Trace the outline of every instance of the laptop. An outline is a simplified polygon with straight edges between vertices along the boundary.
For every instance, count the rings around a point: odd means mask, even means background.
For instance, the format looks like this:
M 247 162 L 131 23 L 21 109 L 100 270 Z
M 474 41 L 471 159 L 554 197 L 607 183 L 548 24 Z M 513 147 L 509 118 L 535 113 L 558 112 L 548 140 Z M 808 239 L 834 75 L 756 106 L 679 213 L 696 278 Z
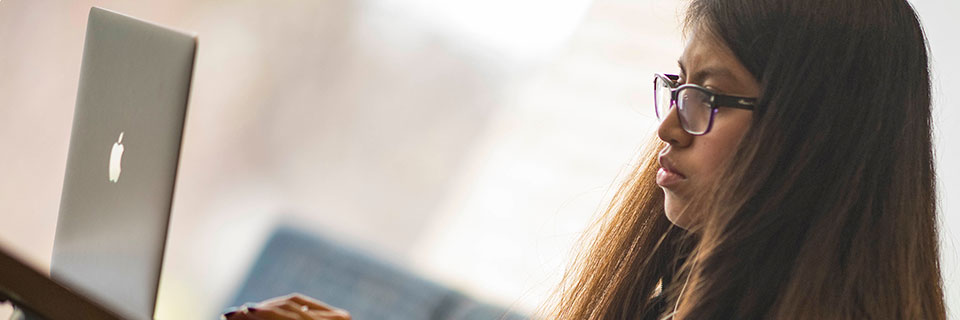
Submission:
M 172 202 L 197 43 L 196 35 L 174 30 L 103 9 L 94 7 L 89 14 L 68 156 L 51 263 L 51 277 L 128 319 L 153 319 L 160 274 Z

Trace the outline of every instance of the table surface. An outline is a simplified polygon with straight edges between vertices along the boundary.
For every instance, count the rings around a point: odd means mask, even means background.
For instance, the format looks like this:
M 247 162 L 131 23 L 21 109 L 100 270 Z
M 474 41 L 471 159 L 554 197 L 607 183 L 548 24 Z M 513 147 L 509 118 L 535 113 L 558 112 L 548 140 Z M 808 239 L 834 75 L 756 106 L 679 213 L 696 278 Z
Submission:
M 51 320 L 62 319 L 120 319 L 122 318 L 89 299 L 73 291 L 24 263 L 19 259 L 11 255 L 4 249 L 0 247 L 0 301 L 10 300 L 23 309 L 31 311 Z

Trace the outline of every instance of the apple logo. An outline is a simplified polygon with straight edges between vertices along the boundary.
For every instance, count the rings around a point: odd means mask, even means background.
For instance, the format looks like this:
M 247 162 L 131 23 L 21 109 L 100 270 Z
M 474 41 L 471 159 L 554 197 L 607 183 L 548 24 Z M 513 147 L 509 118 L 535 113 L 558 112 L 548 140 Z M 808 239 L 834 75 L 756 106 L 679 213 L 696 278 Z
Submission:
M 121 161 L 124 150 L 122 143 L 124 132 L 121 132 L 117 141 L 113 145 L 110 156 L 109 163 L 109 176 L 108 178 L 110 182 L 117 183 L 118 180 L 121 173 Z

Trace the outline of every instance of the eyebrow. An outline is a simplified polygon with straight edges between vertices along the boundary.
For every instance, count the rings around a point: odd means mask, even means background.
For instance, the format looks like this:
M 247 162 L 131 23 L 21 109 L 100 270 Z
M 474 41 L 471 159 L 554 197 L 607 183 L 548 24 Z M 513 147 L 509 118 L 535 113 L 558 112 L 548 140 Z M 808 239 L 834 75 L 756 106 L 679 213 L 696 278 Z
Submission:
M 687 77 L 686 69 L 682 62 L 678 59 L 678 64 L 682 73 L 687 80 L 688 83 L 698 83 L 702 84 L 707 78 L 724 78 L 730 81 L 737 82 L 738 79 L 734 75 L 729 69 L 721 67 L 709 67 L 697 70 L 697 71 L 694 75 Z

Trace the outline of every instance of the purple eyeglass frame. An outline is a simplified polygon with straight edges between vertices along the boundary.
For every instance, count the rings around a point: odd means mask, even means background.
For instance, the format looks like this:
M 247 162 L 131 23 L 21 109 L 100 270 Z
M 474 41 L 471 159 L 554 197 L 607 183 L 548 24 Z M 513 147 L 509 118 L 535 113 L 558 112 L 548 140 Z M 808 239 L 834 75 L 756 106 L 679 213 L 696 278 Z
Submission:
M 687 129 L 685 125 L 680 126 L 689 134 L 699 136 L 707 133 L 711 130 L 715 114 L 717 113 L 719 107 L 729 107 L 750 110 L 754 110 L 758 100 L 754 98 L 719 94 L 711 90 L 695 84 L 687 84 L 676 86 L 679 76 L 674 74 L 664 74 L 656 73 L 653 81 L 654 87 L 654 108 L 658 119 L 662 120 L 661 116 L 657 107 L 659 102 L 656 95 L 657 89 L 657 80 L 659 79 L 671 84 L 670 93 L 671 91 L 670 109 L 676 104 L 680 90 L 693 89 L 706 93 L 709 98 L 710 106 L 711 110 L 707 128 L 701 133 L 692 132 Z M 678 114 L 682 124 L 686 122 L 684 118 Z

